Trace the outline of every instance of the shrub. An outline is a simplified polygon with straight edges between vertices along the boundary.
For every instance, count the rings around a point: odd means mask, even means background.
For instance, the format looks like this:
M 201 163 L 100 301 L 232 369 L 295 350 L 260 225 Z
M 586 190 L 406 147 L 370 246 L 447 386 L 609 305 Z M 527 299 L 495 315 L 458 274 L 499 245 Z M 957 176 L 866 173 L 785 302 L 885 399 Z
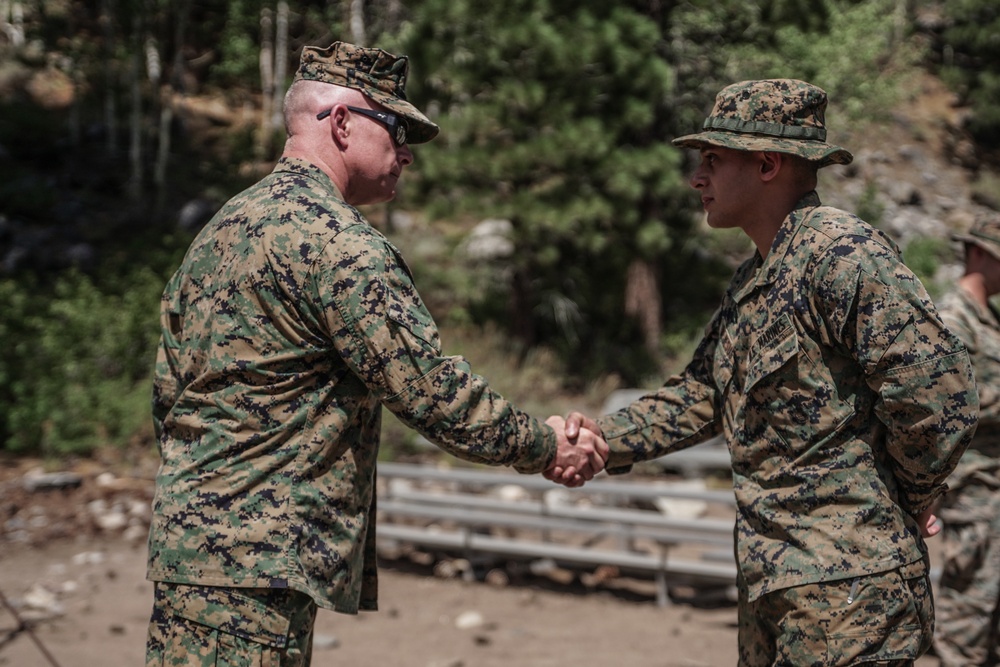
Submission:
M 119 290 L 102 290 L 87 276 L 74 272 L 63 274 L 47 285 L 34 279 L 0 280 L 0 311 L 5 313 L 0 325 L 0 338 L 4 341 L 0 355 L 0 443 L 5 450 L 52 455 L 89 452 L 101 445 L 120 444 L 149 427 L 149 378 L 157 337 L 157 308 L 163 280 L 146 269 L 136 269 L 124 277 Z

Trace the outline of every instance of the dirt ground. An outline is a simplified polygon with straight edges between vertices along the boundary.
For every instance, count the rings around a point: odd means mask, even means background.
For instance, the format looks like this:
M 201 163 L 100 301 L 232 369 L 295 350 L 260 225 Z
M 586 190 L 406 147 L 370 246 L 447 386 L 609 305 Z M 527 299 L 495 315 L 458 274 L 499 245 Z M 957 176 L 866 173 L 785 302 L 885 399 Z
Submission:
M 526 578 L 504 586 L 435 577 L 432 562 L 421 563 L 411 555 L 381 563 L 380 611 L 350 617 L 321 610 L 317 621 L 314 666 L 340 665 L 394 667 L 600 666 L 681 667 L 736 665 L 737 658 L 736 608 L 724 600 L 657 607 L 653 582 L 625 579 L 596 589 L 548 577 Z M 0 605 L 0 667 L 96 667 L 141 665 L 153 586 L 145 580 L 145 511 L 152 487 L 138 478 L 111 477 L 84 470 L 79 487 L 25 491 L 25 464 L 0 460 L 0 591 L 33 630 L 20 632 L 14 613 Z M 937 659 L 924 657 L 917 667 L 936 667 Z
M 707 609 L 679 603 L 662 609 L 649 597 L 606 592 L 583 594 L 570 588 L 517 587 L 496 588 L 487 584 L 438 579 L 425 572 L 392 566 L 381 569 L 381 611 L 353 616 L 319 612 L 314 666 L 369 665 L 412 667 L 590 666 L 625 665 L 633 667 L 710 667 L 736 664 L 736 610 L 731 604 Z M 34 626 L 34 634 L 61 667 L 99 667 L 143 664 L 143 646 L 152 588 L 144 579 L 145 550 L 120 540 L 96 541 L 90 538 L 4 551 L 0 568 L 0 588 L 8 598 L 20 599 L 40 584 L 56 591 L 63 614 Z M 29 636 L 22 632 L 0 649 L 0 665 L 15 667 L 53 667 Z M 0 611 L 0 640 L 15 624 L 10 612 Z M 937 660 L 922 657 L 918 667 L 935 667 Z

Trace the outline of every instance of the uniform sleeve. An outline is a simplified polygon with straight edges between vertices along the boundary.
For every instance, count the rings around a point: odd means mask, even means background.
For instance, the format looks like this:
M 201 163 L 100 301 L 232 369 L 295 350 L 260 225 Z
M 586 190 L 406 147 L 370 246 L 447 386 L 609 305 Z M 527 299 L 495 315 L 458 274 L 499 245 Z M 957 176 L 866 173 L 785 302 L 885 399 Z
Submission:
M 152 399 L 152 417 L 157 446 L 160 447 L 160 437 L 163 433 L 165 421 L 177 402 L 184 388 L 180 367 L 180 345 L 178 339 L 180 332 L 180 314 L 175 299 L 178 278 L 176 274 L 168 283 L 161 299 L 160 326 L 161 331 L 154 368 Z
M 963 344 L 973 357 L 976 349 L 976 324 L 970 320 L 969 314 L 961 307 L 961 301 L 957 294 L 952 293 L 939 304 L 939 312 L 944 324 Z
M 944 298 L 939 307 L 942 319 L 946 327 L 959 338 L 968 350 L 974 369 L 980 401 L 979 420 L 976 437 L 988 435 L 995 440 L 1000 432 L 1000 348 L 997 344 L 998 337 L 990 335 L 969 297 L 962 292 L 962 288 L 958 287 Z
M 625 408 L 597 420 L 610 447 L 610 453 L 606 468 L 609 474 L 620 474 L 629 471 L 634 463 L 652 459 L 692 446 L 706 440 L 720 432 L 716 406 L 718 392 L 713 377 L 714 352 L 719 344 L 718 322 L 721 315 L 717 312 L 706 329 L 706 333 L 689 364 L 681 374 L 671 377 L 659 390 L 638 399 Z
M 437 327 L 418 294 L 403 260 L 389 243 L 365 226 L 356 226 L 336 236 L 326 249 L 322 263 L 314 272 L 314 285 L 322 305 L 319 315 L 338 353 L 350 370 L 389 410 L 414 429 L 458 458 L 495 465 L 509 465 L 521 472 L 539 472 L 545 469 L 556 453 L 555 431 L 521 411 L 489 387 L 485 379 L 473 373 L 465 358 L 442 355 Z
M 925 509 L 945 490 L 944 481 L 967 448 L 976 427 L 979 402 L 968 355 L 963 345 L 945 326 L 918 279 L 907 268 L 892 249 L 862 235 L 840 238 L 821 255 L 814 269 L 814 306 L 832 343 L 842 347 L 857 360 L 875 397 L 874 413 L 885 427 L 885 461 L 897 480 L 901 505 L 915 516 Z

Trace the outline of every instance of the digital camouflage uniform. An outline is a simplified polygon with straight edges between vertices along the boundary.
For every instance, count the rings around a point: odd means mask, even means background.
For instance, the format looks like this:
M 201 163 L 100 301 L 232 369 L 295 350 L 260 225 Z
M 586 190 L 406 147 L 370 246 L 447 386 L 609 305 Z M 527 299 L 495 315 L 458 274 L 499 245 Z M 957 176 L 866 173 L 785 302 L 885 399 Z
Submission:
M 943 667 L 962 667 L 1000 664 L 1000 491 L 1000 312 L 993 307 L 983 308 L 964 288 L 958 287 L 941 299 L 939 307 L 944 322 L 965 344 L 970 353 L 980 396 L 980 420 L 974 439 L 948 482 L 950 487 L 939 513 L 943 522 L 944 562 L 939 586 L 935 648 Z M 984 245 L 991 253 L 1000 252 L 1000 227 L 999 223 L 973 231 L 992 233 L 996 250 Z M 974 242 L 983 242 L 975 237 L 959 237 Z
M 849 213 L 822 205 L 815 191 L 806 196 L 784 220 L 765 260 L 759 253 L 738 268 L 689 365 L 657 391 L 598 421 L 611 448 L 608 470 L 616 473 L 636 462 L 669 454 L 722 433 L 730 450 L 737 507 L 735 542 L 740 608 L 740 665 L 853 665 L 879 661 L 911 661 L 929 648 L 933 618 L 927 574 L 927 553 L 915 517 L 942 493 L 944 479 L 955 466 L 975 427 L 978 402 L 967 352 L 943 324 L 920 283 L 902 262 L 891 239 Z M 781 117 L 783 107 L 796 111 L 817 88 L 798 82 L 781 82 L 787 96 L 773 94 L 774 82 L 750 82 L 720 94 L 713 115 Z M 818 138 L 796 153 L 817 161 L 837 161 L 844 156 Z M 706 133 L 674 141 L 697 147 Z M 722 145 L 730 139 L 722 135 L 704 143 Z
M 540 473 L 556 453 L 555 433 L 497 395 L 463 358 L 443 356 L 436 326 L 420 297 L 401 254 L 342 195 L 324 171 L 302 160 L 282 158 L 269 176 L 229 201 L 198 236 L 163 294 L 160 344 L 155 373 L 153 412 L 162 462 L 158 473 L 149 541 L 148 578 L 158 583 L 147 656 L 150 664 L 182 664 L 169 655 L 212 656 L 219 641 L 232 649 L 237 639 L 255 644 L 247 651 L 271 650 L 282 665 L 306 664 L 315 605 L 347 613 L 376 609 L 375 485 L 382 405 L 429 439 L 464 459 Z M 164 627 L 167 616 L 204 628 L 204 644 L 195 652 L 184 629 Z

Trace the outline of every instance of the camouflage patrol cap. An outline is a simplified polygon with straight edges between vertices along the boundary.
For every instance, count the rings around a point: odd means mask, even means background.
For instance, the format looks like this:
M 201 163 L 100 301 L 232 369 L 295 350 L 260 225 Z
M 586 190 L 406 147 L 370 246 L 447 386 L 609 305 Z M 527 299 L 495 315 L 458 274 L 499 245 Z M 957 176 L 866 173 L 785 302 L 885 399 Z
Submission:
M 819 168 L 833 164 L 849 164 L 853 159 L 852 154 L 843 148 L 826 143 L 825 113 L 827 98 L 825 91 L 809 83 L 790 79 L 744 81 L 727 86 L 718 94 L 711 115 L 703 122 L 703 132 L 683 136 L 673 140 L 674 145 L 690 148 L 700 149 L 708 145 L 747 151 L 771 151 L 793 154 L 818 163 Z
M 1000 213 L 992 213 L 979 215 L 968 233 L 963 234 L 953 234 L 951 238 L 955 240 L 974 244 L 982 248 L 995 258 L 1000 260 Z
M 405 89 L 408 70 L 408 57 L 391 54 L 381 49 L 361 47 L 343 42 L 336 42 L 325 48 L 307 46 L 303 48 L 298 69 L 293 80 L 314 80 L 356 89 L 383 106 L 403 117 L 407 123 L 407 142 L 413 144 L 422 143 L 432 140 L 438 133 L 440 128 L 406 100 Z

